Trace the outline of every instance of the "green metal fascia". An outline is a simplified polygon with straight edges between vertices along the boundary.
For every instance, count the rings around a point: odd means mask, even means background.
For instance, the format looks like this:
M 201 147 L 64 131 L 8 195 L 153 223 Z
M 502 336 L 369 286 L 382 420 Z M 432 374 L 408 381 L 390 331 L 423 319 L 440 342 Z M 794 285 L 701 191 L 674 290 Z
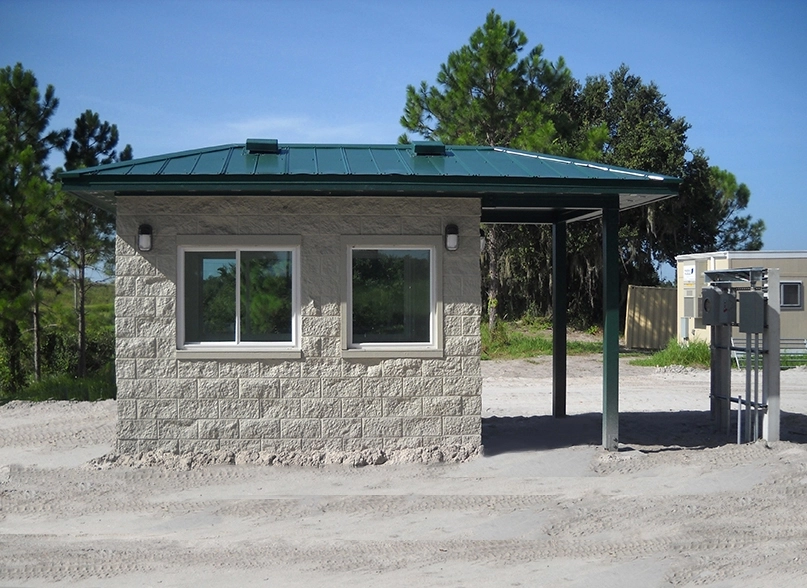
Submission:
M 521 209 L 539 206 L 543 208 L 574 209 L 600 209 L 611 206 L 619 207 L 619 192 L 613 193 L 603 192 L 599 193 L 583 192 L 560 192 L 556 190 L 538 190 L 528 193 L 511 194 L 503 193 L 492 194 L 488 193 L 481 195 L 483 208 L 500 209 Z M 536 195 L 540 196 L 540 202 L 536 204 Z
M 425 196 L 462 193 L 468 195 L 483 196 L 500 194 L 529 196 L 536 194 L 576 194 L 585 195 L 635 193 L 657 196 L 675 196 L 677 183 L 648 180 L 603 180 L 583 182 L 560 179 L 544 179 L 534 182 L 525 182 L 521 179 L 497 178 L 493 181 L 485 178 L 459 178 L 424 176 L 403 176 L 407 179 L 348 176 L 322 176 L 291 179 L 286 175 L 276 178 L 228 177 L 219 181 L 217 176 L 201 176 L 197 178 L 184 176 L 162 176 L 145 181 L 135 176 L 107 176 L 75 177 L 62 177 L 63 189 L 76 192 L 145 193 L 159 193 L 177 195 L 206 193 L 210 195 L 244 193 L 263 194 L 280 192 L 291 195 L 316 193 L 337 194 L 343 193 L 372 192 L 390 194 L 415 193 Z
M 555 209 L 537 210 L 511 210 L 483 209 L 481 213 L 481 222 L 491 224 L 550 224 L 572 222 L 585 219 L 596 218 L 602 214 L 602 210 L 559 210 Z

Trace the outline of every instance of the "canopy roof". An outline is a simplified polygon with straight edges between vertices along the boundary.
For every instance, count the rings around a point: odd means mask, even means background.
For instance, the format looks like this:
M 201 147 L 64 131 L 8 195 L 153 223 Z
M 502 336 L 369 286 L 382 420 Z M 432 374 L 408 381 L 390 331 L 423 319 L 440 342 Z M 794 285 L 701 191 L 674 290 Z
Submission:
M 422 142 L 409 145 L 337 145 L 281 144 L 271 139 L 252 139 L 243 144 L 226 145 L 151 157 L 64 172 L 59 176 L 66 191 L 110 211 L 115 212 L 117 196 L 157 195 L 166 197 L 191 195 L 228 196 L 236 195 L 469 197 L 482 198 L 482 222 L 523 223 L 551 223 L 592 218 L 600 215 L 603 208 L 618 207 L 623 210 L 677 195 L 678 178 L 561 157 L 497 147 L 477 146 L 449 146 L 434 142 Z

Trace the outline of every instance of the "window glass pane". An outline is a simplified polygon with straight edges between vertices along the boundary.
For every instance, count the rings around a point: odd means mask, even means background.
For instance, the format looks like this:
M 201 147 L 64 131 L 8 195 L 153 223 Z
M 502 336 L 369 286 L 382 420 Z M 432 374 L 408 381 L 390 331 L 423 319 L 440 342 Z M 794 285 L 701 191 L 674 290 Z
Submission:
M 431 308 L 430 250 L 382 250 L 376 249 L 362 250 L 354 249 L 352 253 L 352 342 L 356 344 L 367 343 L 430 342 Z
M 240 301 L 241 333 L 241 341 L 282 341 L 291 342 L 292 336 L 292 256 L 290 251 L 261 252 L 249 251 L 241 251 L 241 297 Z
M 801 306 L 801 297 L 800 295 L 801 283 L 781 283 L 781 306 Z
M 190 343 L 207 342 L 233 342 L 235 337 L 236 302 L 235 297 L 236 265 L 234 252 L 185 252 L 185 340 Z

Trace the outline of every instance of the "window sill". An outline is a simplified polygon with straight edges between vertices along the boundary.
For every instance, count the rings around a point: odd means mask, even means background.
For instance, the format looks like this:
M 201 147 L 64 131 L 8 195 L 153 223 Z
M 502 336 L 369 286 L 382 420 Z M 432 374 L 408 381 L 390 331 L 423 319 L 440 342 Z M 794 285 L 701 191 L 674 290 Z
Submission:
M 443 349 L 423 350 L 399 349 L 343 349 L 341 353 L 343 359 L 385 359 L 408 358 L 444 358 L 444 353 Z
M 244 350 L 228 349 L 206 350 L 193 350 L 181 349 L 176 351 L 176 360 L 219 360 L 226 361 L 249 360 L 280 359 L 302 359 L 302 351 L 293 349 L 285 350 L 252 350 L 248 351 Z

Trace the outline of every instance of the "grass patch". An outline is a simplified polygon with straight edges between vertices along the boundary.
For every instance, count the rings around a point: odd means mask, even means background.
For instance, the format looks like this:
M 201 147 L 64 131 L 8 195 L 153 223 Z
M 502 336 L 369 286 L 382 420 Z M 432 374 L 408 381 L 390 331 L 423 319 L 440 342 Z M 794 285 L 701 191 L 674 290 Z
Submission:
M 648 357 L 637 358 L 630 361 L 631 365 L 644 366 L 664 366 L 677 365 L 709 368 L 711 361 L 711 353 L 709 344 L 701 341 L 694 341 L 685 345 L 679 344 L 676 340 L 671 340 L 668 344 L 666 348 Z
M 513 359 L 552 355 L 552 338 L 545 333 L 546 326 L 545 322 L 536 321 L 527 323 L 514 323 L 500 322 L 494 332 L 490 332 L 487 323 L 483 323 L 481 327 L 482 349 L 482 359 Z M 567 353 L 571 355 L 578 354 L 602 353 L 602 342 L 567 341 Z
M 807 365 L 807 354 L 795 353 L 780 353 L 780 368 L 789 368 L 794 367 L 803 366 Z
M 711 354 L 710 345 L 704 341 L 693 341 L 685 345 L 671 339 L 666 348 L 651 355 L 630 360 L 631 365 L 655 367 L 661 367 L 675 365 L 710 368 L 711 362 Z M 803 365 L 807 365 L 807 354 L 781 353 L 780 358 L 781 369 L 786 369 Z M 745 356 L 741 355 L 739 361 L 740 369 L 745 369 Z M 737 365 L 733 356 L 730 363 L 734 369 Z M 760 356 L 760 369 L 762 366 L 762 360 Z
M 37 401 L 58 400 L 81 401 L 96 401 L 116 398 L 116 390 L 114 366 L 111 362 L 105 366 L 97 373 L 90 377 L 78 379 L 66 374 L 47 377 L 30 385 L 13 397 L 3 397 L 0 403 L 4 403 L 12 400 Z
M 807 354 L 797 353 L 780 353 L 780 369 L 788 369 L 807 365 Z M 746 365 L 746 355 L 744 354 L 739 356 L 739 369 L 745 369 Z M 759 363 L 760 370 L 762 369 L 763 363 L 763 358 L 760 354 Z M 733 356 L 732 359 L 732 367 L 736 369 L 737 365 Z

